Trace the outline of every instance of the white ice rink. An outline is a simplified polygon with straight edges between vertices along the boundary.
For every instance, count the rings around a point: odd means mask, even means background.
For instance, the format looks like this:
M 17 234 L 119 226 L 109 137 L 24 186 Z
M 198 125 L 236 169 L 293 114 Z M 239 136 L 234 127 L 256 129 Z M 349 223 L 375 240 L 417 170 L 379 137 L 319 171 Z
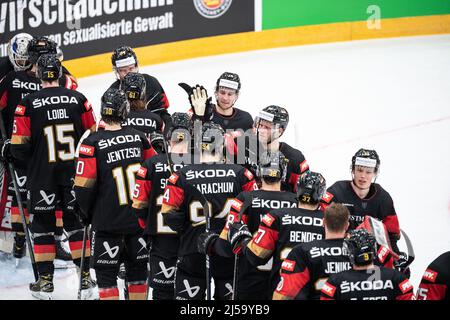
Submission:
M 156 76 L 163 86 L 169 99 L 171 112 L 188 110 L 187 95 L 176 83 L 203 84 L 211 95 L 217 78 L 224 70 L 238 73 L 242 82 L 241 95 L 236 106 L 250 112 L 254 117 L 262 107 L 274 104 L 286 107 L 290 114 L 290 123 L 283 139 L 302 151 L 309 163 L 311 170 L 323 173 L 329 186 L 337 180 L 350 178 L 349 168 L 352 155 L 361 147 L 376 149 L 381 159 L 380 173 L 377 180 L 392 196 L 402 229 L 410 236 L 417 257 L 411 266 L 413 284 L 416 288 L 427 265 L 440 254 L 450 249 L 450 35 L 360 41 L 282 48 L 194 59 L 143 67 L 139 71 Z M 0 299 L 32 299 L 27 288 L 33 274 L 26 267 L 16 270 L 11 265 L 12 261 L 0 261 Z M 79 91 L 85 94 L 95 107 L 98 115 L 100 97 L 114 79 L 113 72 L 106 74 L 80 79 Z M 75 299 L 77 287 L 74 269 L 57 273 L 54 299 Z M 407 248 L 401 241 L 400 247 Z

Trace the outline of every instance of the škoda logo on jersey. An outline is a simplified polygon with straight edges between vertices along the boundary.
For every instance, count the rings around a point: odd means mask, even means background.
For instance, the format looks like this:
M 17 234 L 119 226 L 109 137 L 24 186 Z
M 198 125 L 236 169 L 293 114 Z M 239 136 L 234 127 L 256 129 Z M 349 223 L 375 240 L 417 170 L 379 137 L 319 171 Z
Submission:
M 275 220 L 275 218 L 269 214 L 266 214 L 263 218 L 262 220 L 266 225 L 270 227 Z
M 168 180 L 173 184 L 177 184 L 176 183 L 179 177 L 178 175 L 174 173 L 174 174 L 171 175 Z
M 326 282 L 323 286 L 322 288 L 322 292 L 323 292 L 331 297 L 333 297 L 335 293 L 336 289 L 336 287 Z
M 403 294 L 404 293 L 405 293 L 413 289 L 413 288 L 410 282 L 409 283 L 409 279 L 404 280 L 402 283 L 400 283 L 399 287 Z
M 94 148 L 93 146 L 81 145 L 80 148 L 79 153 L 87 156 L 93 156 L 94 152 Z
M 138 169 L 137 175 L 143 178 L 145 178 L 147 173 L 147 169 L 143 167 L 140 167 L 139 171 Z
M 20 105 L 19 104 L 16 108 L 15 113 L 17 115 L 22 115 L 22 117 L 25 113 L 26 109 L 24 106 Z
M 430 269 L 427 269 L 424 274 L 423 277 L 423 279 L 428 280 L 430 282 L 434 283 L 436 280 L 438 273 Z
M 293 272 L 295 267 L 296 262 L 291 260 L 285 259 L 287 260 L 284 260 L 281 267 L 283 270 L 287 270 L 288 271 Z

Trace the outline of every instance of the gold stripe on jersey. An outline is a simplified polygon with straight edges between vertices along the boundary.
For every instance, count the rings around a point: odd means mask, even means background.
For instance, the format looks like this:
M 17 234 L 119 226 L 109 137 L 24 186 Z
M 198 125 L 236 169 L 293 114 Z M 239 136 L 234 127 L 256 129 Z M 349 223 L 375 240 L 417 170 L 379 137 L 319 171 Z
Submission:
M 133 202 L 132 207 L 136 209 L 141 209 L 148 208 L 148 201 L 142 201 L 137 199 L 133 199 Z
M 92 188 L 95 185 L 96 179 L 92 179 L 79 176 L 76 176 L 75 179 L 75 186 L 88 188 Z
M 254 254 L 260 258 L 264 259 L 268 257 L 272 254 L 273 250 L 269 250 L 261 247 L 254 243 L 253 239 L 252 241 L 249 242 L 247 246 Z
M 272 300 L 291 300 L 291 298 L 282 294 L 279 293 L 275 291 L 273 294 L 273 296 Z
M 46 262 L 55 260 L 56 253 L 35 253 L 35 258 L 36 262 Z
M 11 144 L 15 144 L 17 145 L 21 144 L 25 144 L 29 142 L 31 140 L 30 136 L 25 136 L 13 135 L 11 138 Z

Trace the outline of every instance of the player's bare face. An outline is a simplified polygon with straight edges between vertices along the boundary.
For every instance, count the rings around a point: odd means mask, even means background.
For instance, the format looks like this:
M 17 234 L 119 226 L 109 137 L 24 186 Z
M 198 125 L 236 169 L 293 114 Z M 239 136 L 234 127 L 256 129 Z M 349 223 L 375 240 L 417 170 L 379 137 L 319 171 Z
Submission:
M 120 80 L 123 80 L 126 75 L 131 72 L 138 72 L 138 69 L 136 65 L 128 65 L 130 66 L 126 66 L 118 68 L 117 67 L 117 72 L 119 76 Z
M 238 97 L 236 90 L 224 88 L 219 88 L 219 89 L 216 93 L 216 98 L 218 105 L 219 108 L 225 110 L 232 108 L 236 101 Z
M 272 141 L 278 137 L 280 136 L 278 131 L 281 129 L 277 129 L 273 123 L 265 120 L 261 120 L 260 119 L 258 128 L 259 138 L 261 142 L 265 142 Z
M 374 168 L 365 167 L 361 166 L 356 166 L 354 170 L 354 182 L 358 188 L 363 189 L 368 189 L 376 175 L 375 170 Z

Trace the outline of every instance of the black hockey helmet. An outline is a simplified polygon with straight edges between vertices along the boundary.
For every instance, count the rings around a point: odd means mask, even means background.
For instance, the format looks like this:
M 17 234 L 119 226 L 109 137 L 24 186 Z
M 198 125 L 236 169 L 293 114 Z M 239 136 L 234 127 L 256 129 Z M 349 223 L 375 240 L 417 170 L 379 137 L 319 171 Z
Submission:
M 279 181 L 284 180 L 287 170 L 286 171 L 287 165 L 287 161 L 288 161 L 282 152 L 278 151 L 263 153 L 258 165 L 256 173 L 257 177 L 264 180 L 269 183 L 274 183 Z
M 325 192 L 326 188 L 326 181 L 322 174 L 314 172 L 308 170 L 300 176 L 297 185 L 297 197 L 300 202 L 307 204 L 317 204 L 323 196 Z
M 44 54 L 57 54 L 57 44 L 52 40 L 46 37 L 40 37 L 38 38 L 34 38 L 29 41 L 28 46 L 28 51 L 29 59 L 30 63 L 35 64 L 36 64 L 40 56 Z
M 43 54 L 38 58 L 37 63 L 37 70 L 36 74 L 38 78 L 44 81 L 57 81 L 62 75 L 62 70 L 61 63 L 56 54 Z
M 201 151 L 205 151 L 211 153 L 223 152 L 225 131 L 223 129 L 220 125 L 213 122 L 206 122 L 202 124 L 202 128 L 201 139 L 198 139 L 197 144 L 197 148 L 201 150 Z
M 171 125 L 166 134 L 167 141 L 174 141 L 181 142 L 191 138 L 193 127 L 193 122 L 191 118 L 187 113 L 176 112 L 171 115 Z
M 219 91 L 219 87 L 224 87 L 230 89 L 236 90 L 236 92 L 239 92 L 241 85 L 240 79 L 238 75 L 234 73 L 229 72 L 225 72 L 217 79 L 215 91 Z
M 344 238 L 344 247 L 347 251 L 352 265 L 362 266 L 371 264 L 375 258 L 376 254 L 376 241 L 373 235 L 364 229 L 359 229 L 357 230 L 352 230 L 349 234 L 348 238 Z
M 103 95 L 101 99 L 101 112 L 102 119 L 106 122 L 110 121 L 115 122 L 123 122 L 129 113 L 130 107 L 129 101 L 126 97 L 125 92 L 119 89 L 109 88 Z
M 116 48 L 113 53 L 111 59 L 113 67 L 113 69 L 119 68 L 127 66 L 132 65 L 138 66 L 138 62 L 137 57 L 135 53 L 131 47 L 127 46 L 119 46 L 121 47 Z
M 376 151 L 367 149 L 361 148 L 355 154 L 352 158 L 352 160 L 351 169 L 352 173 L 355 168 L 355 166 L 359 166 L 370 167 L 375 168 L 375 172 L 378 172 L 380 161 L 379 157 Z
M 125 76 L 121 85 L 121 89 L 125 92 L 127 97 L 130 101 L 133 100 L 144 100 L 146 91 L 146 82 L 144 77 L 142 74 L 131 72 Z
M 264 120 L 275 124 L 282 128 L 284 130 L 285 130 L 289 122 L 289 115 L 288 111 L 284 108 L 279 106 L 273 105 L 271 105 L 264 108 L 255 119 L 255 127 L 259 127 L 260 120 Z
M 160 132 L 155 131 L 150 134 L 150 141 L 151 145 L 153 148 L 158 154 L 165 153 L 166 147 L 165 149 L 164 140 L 164 135 Z

